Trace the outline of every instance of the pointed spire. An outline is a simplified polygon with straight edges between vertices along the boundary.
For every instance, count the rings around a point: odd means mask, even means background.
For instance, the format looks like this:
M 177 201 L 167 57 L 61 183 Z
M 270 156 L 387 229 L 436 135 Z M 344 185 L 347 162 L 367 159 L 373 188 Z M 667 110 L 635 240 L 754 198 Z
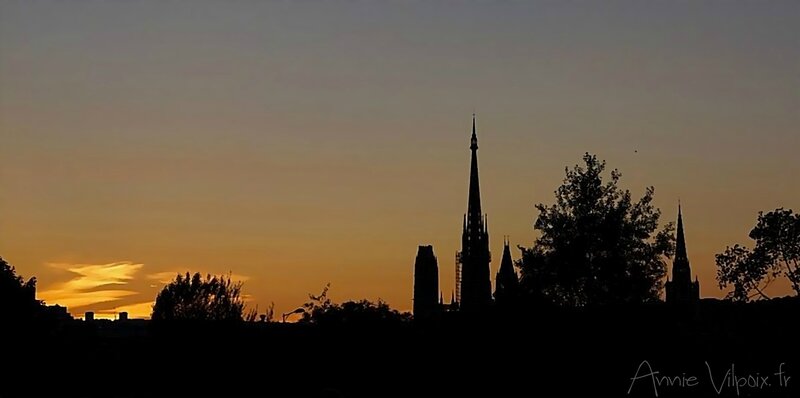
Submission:
M 504 264 L 508 264 L 513 267 L 513 262 L 511 261 L 511 257 L 510 248 L 508 242 L 505 242 L 504 245 L 503 258 L 501 262 L 501 268 Z M 508 262 L 505 262 L 507 258 Z M 513 268 L 510 268 L 512 270 L 513 272 Z
M 673 262 L 672 279 L 673 282 L 683 285 L 688 285 L 691 281 L 691 270 L 688 258 L 686 246 L 684 227 L 682 216 L 682 209 L 679 202 L 675 249 L 675 254 Z
M 518 277 L 514 269 L 513 261 L 510 250 L 510 243 L 506 236 L 504 236 L 504 245 L 502 258 L 500 267 L 496 275 L 496 283 L 495 298 L 499 301 L 508 299 L 515 296 L 517 294 L 518 284 Z
M 455 295 L 454 290 L 451 290 L 451 300 L 450 304 L 453 305 L 451 304 L 455 303 Z
M 676 250 L 675 259 L 688 259 L 685 241 L 684 229 L 683 225 L 681 205 L 679 200 L 678 209 L 678 216 L 676 238 Z
M 481 216 L 482 213 L 480 199 L 480 192 L 477 155 L 477 138 L 475 128 L 475 120 L 473 114 L 473 128 L 470 148 L 472 152 L 471 157 L 470 179 L 468 205 L 467 225 L 475 231 L 481 231 L 480 224 L 484 221 Z
M 687 253 L 681 203 L 679 199 L 678 204 L 678 216 L 676 236 L 676 241 L 675 256 L 673 261 L 672 280 L 667 282 L 666 287 L 666 303 L 687 304 L 694 303 L 699 300 L 699 283 L 697 274 L 693 283 L 691 277 L 691 268 Z
M 442 305 L 444 304 L 443 297 L 442 293 L 440 291 L 440 297 L 439 304 Z

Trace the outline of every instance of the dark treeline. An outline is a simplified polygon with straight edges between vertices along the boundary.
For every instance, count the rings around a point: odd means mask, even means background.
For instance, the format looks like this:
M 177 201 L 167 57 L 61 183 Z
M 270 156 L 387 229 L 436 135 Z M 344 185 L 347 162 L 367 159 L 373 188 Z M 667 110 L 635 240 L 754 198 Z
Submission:
M 473 313 L 445 312 L 434 317 L 414 320 L 380 302 L 358 301 L 332 304 L 325 289 L 302 306 L 302 320 L 296 324 L 254 319 L 204 319 L 105 321 L 54 320 L 39 308 L 34 315 L 4 323 L 4 359 L 7 364 L 0 396 L 80 396 L 84 397 L 167 396 L 519 396 L 656 396 L 650 377 L 632 381 L 645 360 L 660 375 L 697 377 L 699 384 L 693 387 L 657 386 L 658 396 L 792 396 L 798 392 L 795 383 L 779 388 L 775 372 L 797 373 L 800 299 L 796 297 L 748 302 L 706 299 L 691 307 L 674 307 L 662 302 L 575 307 L 519 301 L 514 307 L 500 306 Z M 721 381 L 733 364 L 738 375 L 769 375 L 772 385 L 762 388 L 743 388 L 741 395 Z
M 800 304 L 796 297 L 751 303 L 703 300 L 690 315 L 661 303 L 639 306 L 584 309 L 538 308 L 525 316 L 511 317 L 492 311 L 482 314 L 449 313 L 426 322 L 287 323 L 248 322 L 226 323 L 200 321 L 136 324 L 121 322 L 70 322 L 47 334 L 17 336 L 4 352 L 12 365 L 4 374 L 3 396 L 487 396 L 626 396 L 638 368 L 644 360 L 663 375 L 695 375 L 701 383 L 693 388 L 659 386 L 658 396 L 717 396 L 704 363 L 708 362 L 718 385 L 733 364 L 739 376 L 758 373 L 773 380 L 770 388 L 742 388 L 742 396 L 792 396 L 798 392 L 795 383 L 780 389 L 774 375 L 782 365 L 789 376 L 797 375 L 798 329 L 795 318 L 785 314 L 797 314 Z M 634 382 L 630 396 L 655 396 L 650 379 Z M 724 387 L 721 396 L 737 396 L 734 388 Z

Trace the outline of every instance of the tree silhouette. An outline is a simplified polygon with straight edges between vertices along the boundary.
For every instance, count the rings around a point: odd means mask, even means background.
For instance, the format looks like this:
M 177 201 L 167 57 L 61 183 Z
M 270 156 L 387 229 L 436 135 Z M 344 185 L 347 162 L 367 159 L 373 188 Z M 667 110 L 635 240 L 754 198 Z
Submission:
M 410 321 L 411 317 L 410 313 L 403 313 L 390 308 L 388 304 L 379 299 L 375 304 L 365 299 L 357 301 L 349 301 L 339 304 L 333 303 L 327 295 L 331 284 L 327 284 L 319 296 L 309 295 L 309 301 L 301 306 L 304 310 L 300 322 L 322 325 L 394 325 Z
M 234 321 L 243 320 L 244 303 L 241 297 L 242 282 L 232 282 L 230 277 L 207 275 L 204 279 L 198 272 L 191 276 L 188 272 L 184 275 L 178 274 L 175 280 L 166 285 L 158 295 L 154 304 L 151 318 L 155 321 L 170 320 Z
M 652 205 L 654 187 L 648 187 L 640 200 L 633 202 L 629 191 L 618 188 L 621 173 L 616 170 L 610 172 L 610 181 L 604 182 L 602 177 L 606 162 L 597 160 L 596 156 L 587 153 L 582 157 L 586 167 L 576 165 L 572 170 L 566 169 L 566 177 L 555 193 L 556 201 L 553 206 L 535 205 L 540 213 L 533 226 L 542 233 L 531 248 L 522 248 L 522 257 L 516 264 L 521 270 L 521 286 L 525 294 L 533 300 L 571 307 L 608 304 L 652 302 L 659 299 L 666 268 L 664 257 L 670 257 L 674 247 L 673 227 L 672 222 L 656 233 L 661 212 Z
M 0 319 L 19 321 L 30 319 L 39 314 L 42 308 L 42 303 L 35 299 L 36 278 L 32 277 L 26 282 L 21 276 L 17 275 L 14 267 L 10 265 L 7 261 L 0 257 Z
M 735 301 L 746 301 L 756 298 L 769 299 L 764 291 L 774 280 L 783 277 L 787 278 L 796 294 L 800 296 L 800 214 L 794 214 L 791 209 L 779 208 L 768 213 L 759 212 L 757 223 L 748 236 L 755 241 L 755 247 L 751 250 L 737 244 L 716 255 L 717 277 L 720 288 L 733 287 L 732 291 L 726 297 Z

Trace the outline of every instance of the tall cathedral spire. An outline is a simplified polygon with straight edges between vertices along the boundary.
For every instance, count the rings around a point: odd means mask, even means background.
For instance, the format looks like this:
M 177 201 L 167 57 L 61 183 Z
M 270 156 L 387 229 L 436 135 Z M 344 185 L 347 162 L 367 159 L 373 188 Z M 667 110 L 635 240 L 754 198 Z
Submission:
M 473 113 L 471 142 L 470 143 L 471 161 L 467 215 L 465 217 L 466 224 L 462 233 L 462 250 L 460 254 L 461 268 L 461 309 L 468 310 L 483 307 L 492 301 L 489 262 L 491 261 L 490 257 L 486 219 L 482 212 L 481 205 L 477 153 L 478 147 L 475 118 Z
M 478 148 L 475 121 L 475 114 L 473 114 L 472 125 L 472 132 L 470 150 L 471 148 L 471 161 L 470 180 L 468 204 L 468 216 L 469 222 L 476 226 L 481 222 L 481 209 L 480 192 L 478 168 L 477 153 Z

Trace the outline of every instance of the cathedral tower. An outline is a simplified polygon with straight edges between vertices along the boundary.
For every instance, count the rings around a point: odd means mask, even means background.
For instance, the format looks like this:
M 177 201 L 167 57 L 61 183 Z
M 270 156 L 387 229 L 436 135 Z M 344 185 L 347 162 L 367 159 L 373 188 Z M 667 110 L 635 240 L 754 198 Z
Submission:
M 471 162 L 468 205 L 467 213 L 464 217 L 462 236 L 462 249 L 459 255 L 461 271 L 460 308 L 466 311 L 482 308 L 489 305 L 492 301 L 490 271 L 491 256 L 489 250 L 489 243 L 487 223 L 487 218 L 482 212 L 481 207 L 477 153 L 478 147 L 475 124 L 475 116 L 473 113 L 471 143 L 470 147 L 471 153 Z
M 438 266 L 437 260 L 434 254 L 433 246 L 419 246 L 414 268 L 414 285 L 413 312 L 415 317 L 426 317 L 435 312 L 441 307 L 440 300 Z

